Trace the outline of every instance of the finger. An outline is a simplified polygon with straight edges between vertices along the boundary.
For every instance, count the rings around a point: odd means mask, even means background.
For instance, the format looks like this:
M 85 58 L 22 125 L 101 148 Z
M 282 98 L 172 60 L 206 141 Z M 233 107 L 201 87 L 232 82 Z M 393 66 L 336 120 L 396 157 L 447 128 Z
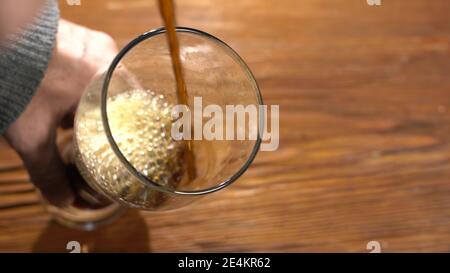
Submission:
M 24 155 L 24 162 L 29 172 L 32 182 L 36 186 L 47 201 L 55 206 L 64 207 L 71 205 L 74 200 L 74 195 L 70 185 L 69 179 L 66 170 L 65 165 L 58 151 L 54 137 L 48 143 L 43 145 L 28 155 Z

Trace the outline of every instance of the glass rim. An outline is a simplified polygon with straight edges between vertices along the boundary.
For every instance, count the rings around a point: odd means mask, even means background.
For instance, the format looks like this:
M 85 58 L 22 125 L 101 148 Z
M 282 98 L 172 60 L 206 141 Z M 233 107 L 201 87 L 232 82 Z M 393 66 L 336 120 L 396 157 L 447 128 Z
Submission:
M 257 138 L 251 153 L 241 168 L 234 174 L 225 180 L 215 186 L 204 189 L 188 191 L 178 190 L 165 187 L 153 181 L 138 171 L 128 160 L 123 154 L 113 137 L 109 123 L 107 111 L 107 103 L 109 85 L 113 74 L 117 66 L 125 55 L 138 44 L 153 37 L 166 32 L 165 27 L 151 30 L 142 34 L 130 42 L 119 52 L 110 65 L 106 73 L 103 83 L 101 98 L 101 110 L 102 122 L 106 136 L 111 147 L 115 154 L 130 173 L 138 179 L 142 183 L 156 190 L 175 195 L 203 195 L 220 190 L 230 185 L 238 179 L 248 168 L 255 158 L 260 148 L 262 140 L 261 136 L 264 126 L 264 113 L 259 112 L 258 129 Z M 252 73 L 247 65 L 239 55 L 227 44 L 218 38 L 210 34 L 193 28 L 183 27 L 176 27 L 176 32 L 188 33 L 212 40 L 230 51 L 233 57 L 244 69 L 253 85 L 259 106 L 263 105 L 263 101 L 259 87 Z

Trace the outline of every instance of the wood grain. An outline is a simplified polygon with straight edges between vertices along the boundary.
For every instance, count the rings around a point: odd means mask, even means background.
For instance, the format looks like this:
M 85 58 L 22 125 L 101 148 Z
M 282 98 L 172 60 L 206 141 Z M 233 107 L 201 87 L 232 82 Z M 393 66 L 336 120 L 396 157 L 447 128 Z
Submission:
M 188 207 L 178 211 L 156 214 L 132 211 L 113 225 L 93 233 L 72 231 L 54 224 L 41 206 L 20 161 L 4 142 L 0 142 L 0 251 L 64 251 L 67 241 L 77 240 L 86 245 L 89 251 L 126 251 L 183 252 L 239 251 L 312 252 L 330 251 L 343 252 L 366 252 L 367 241 L 378 240 L 384 252 L 402 252 L 421 251 L 450 252 L 450 54 L 449 50 L 450 34 L 450 2 L 446 0 L 382 1 L 382 7 L 369 7 L 364 0 L 308 0 L 257 1 L 179 0 L 178 4 L 179 24 L 204 30 L 229 43 L 247 62 L 256 76 L 266 103 L 280 105 L 281 124 L 280 149 L 275 152 L 261 152 L 247 173 L 230 188 L 207 197 Z M 161 26 L 155 1 L 83 0 L 80 7 L 72 7 L 61 1 L 62 16 L 71 20 L 110 33 L 121 46 L 142 32 Z

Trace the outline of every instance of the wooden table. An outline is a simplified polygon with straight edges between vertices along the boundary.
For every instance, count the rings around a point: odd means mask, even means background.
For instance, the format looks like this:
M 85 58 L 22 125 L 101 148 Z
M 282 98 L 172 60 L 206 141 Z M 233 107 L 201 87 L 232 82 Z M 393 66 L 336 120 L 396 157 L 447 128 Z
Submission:
M 226 41 L 246 60 L 258 80 L 266 103 L 281 105 L 281 127 L 280 146 L 277 152 L 261 152 L 249 170 L 236 184 L 179 211 L 157 214 L 132 211 L 111 226 L 92 233 L 69 230 L 53 223 L 43 209 L 17 156 L 1 141 L 0 150 L 0 251 L 65 251 L 67 241 L 76 240 L 88 246 L 89 251 L 208 252 L 214 251 L 337 252 L 367 252 L 366 245 L 371 240 L 379 241 L 384 252 L 425 251 L 441 252 L 450 251 L 450 31 L 450 2 L 446 0 L 382 1 L 382 6 L 368 6 L 365 0 L 246 0 L 236 1 L 202 0 L 179 0 L 178 4 L 179 24 L 204 30 Z M 69 6 L 60 0 L 63 17 L 109 33 L 122 45 L 141 32 L 161 26 L 155 1 L 81 0 L 82 6 Z

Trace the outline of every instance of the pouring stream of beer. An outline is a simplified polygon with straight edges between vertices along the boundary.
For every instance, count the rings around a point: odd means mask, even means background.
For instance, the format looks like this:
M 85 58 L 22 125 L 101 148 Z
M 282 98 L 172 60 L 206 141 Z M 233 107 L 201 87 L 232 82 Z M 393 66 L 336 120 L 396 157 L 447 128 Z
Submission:
M 178 103 L 183 104 L 189 107 L 188 101 L 188 97 L 186 85 L 184 79 L 181 61 L 180 56 L 180 52 L 178 39 L 176 33 L 175 9 L 173 0 L 159 0 L 159 7 L 161 15 L 165 25 L 168 42 L 170 50 L 171 58 L 176 81 L 176 85 L 177 93 Z M 193 152 L 193 140 L 186 140 L 186 159 L 187 173 L 190 182 L 196 177 L 195 162 Z

